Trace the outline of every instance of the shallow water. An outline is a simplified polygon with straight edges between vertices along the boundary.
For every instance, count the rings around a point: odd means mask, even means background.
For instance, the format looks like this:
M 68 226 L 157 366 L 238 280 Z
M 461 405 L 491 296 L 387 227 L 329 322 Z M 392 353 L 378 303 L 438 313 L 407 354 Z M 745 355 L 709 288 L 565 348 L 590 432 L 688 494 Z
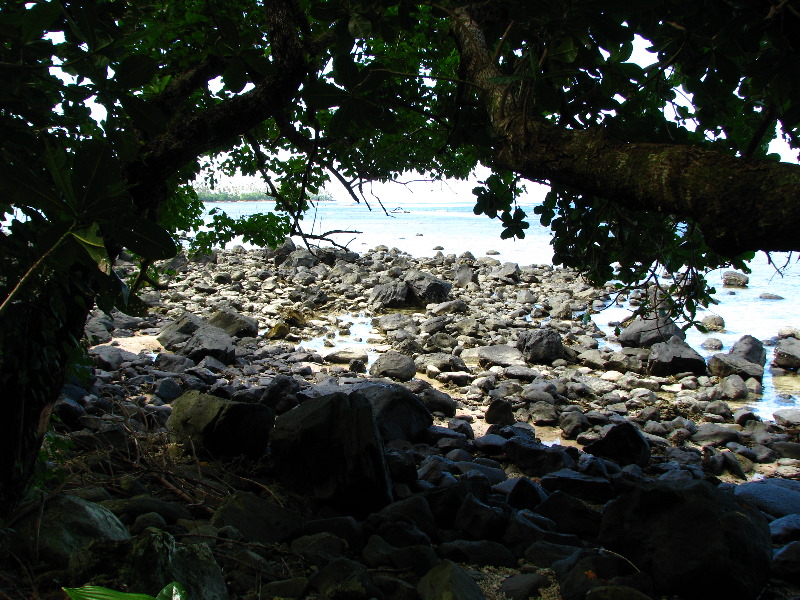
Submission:
M 477 259 L 492 249 L 500 254 L 493 257 L 503 262 L 515 262 L 521 265 L 552 263 L 551 232 L 536 223 L 532 208 L 540 201 L 532 193 L 520 203 L 533 221 L 524 240 L 500 240 L 502 226 L 498 221 L 473 214 L 469 190 L 463 186 L 454 188 L 430 185 L 423 193 L 394 188 L 381 196 L 388 211 L 398 210 L 387 217 L 373 197 L 371 211 L 348 200 L 321 202 L 308 213 L 303 223 L 305 231 L 315 233 L 343 229 L 363 232 L 358 234 L 338 234 L 334 239 L 360 254 L 381 244 L 404 251 L 416 257 L 433 256 L 441 246 L 443 254 L 460 254 L 469 250 Z M 765 254 L 759 254 L 750 264 L 752 271 L 748 288 L 722 288 L 722 270 L 710 273 L 707 280 L 717 288 L 718 304 L 698 317 L 713 313 L 723 316 L 727 331 L 704 334 L 690 329 L 687 342 L 705 357 L 713 354 L 699 347 L 707 337 L 715 337 L 723 341 L 725 353 L 742 335 L 749 334 L 763 340 L 773 338 L 783 326 L 800 326 L 800 266 L 792 262 L 781 276 L 768 262 Z M 768 368 L 764 380 L 764 394 L 761 399 L 749 398 L 750 403 L 760 416 L 771 419 L 773 410 L 795 405 L 800 393 L 800 376 L 773 377 Z M 222 209 L 233 217 L 271 210 L 274 205 L 270 202 L 207 203 L 205 207 Z M 608 333 L 611 329 L 607 322 L 623 320 L 629 313 L 629 308 L 613 306 L 594 316 L 595 322 Z M 359 334 L 333 340 L 345 346 L 368 346 L 367 341 L 353 342 L 353 337 L 369 338 L 368 333 L 358 329 L 362 324 L 355 327 Z M 781 300 L 759 299 L 762 292 L 783 296 Z M 302 344 L 313 344 L 323 350 L 324 339 Z M 779 265 L 786 260 L 784 255 L 773 255 Z M 777 394 L 790 394 L 792 398 L 780 398 Z M 768 363 L 772 356 L 772 348 L 768 347 Z

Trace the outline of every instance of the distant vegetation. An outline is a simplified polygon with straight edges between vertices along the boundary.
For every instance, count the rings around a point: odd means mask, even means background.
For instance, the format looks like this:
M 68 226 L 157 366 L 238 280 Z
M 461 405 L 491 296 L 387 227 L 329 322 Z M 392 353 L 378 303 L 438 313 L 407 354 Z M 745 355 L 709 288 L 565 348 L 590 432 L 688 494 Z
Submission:
M 274 197 L 265 192 L 251 189 L 241 189 L 221 188 L 213 189 L 204 186 L 195 188 L 199 200 L 203 202 L 240 202 L 263 201 L 273 201 Z M 322 193 L 311 196 L 311 202 L 328 201 L 333 201 L 331 194 L 327 192 Z
M 213 190 L 207 189 L 197 189 L 197 194 L 199 199 L 204 202 L 237 202 L 260 201 L 266 201 L 273 200 L 273 197 L 264 192 L 252 191 Z

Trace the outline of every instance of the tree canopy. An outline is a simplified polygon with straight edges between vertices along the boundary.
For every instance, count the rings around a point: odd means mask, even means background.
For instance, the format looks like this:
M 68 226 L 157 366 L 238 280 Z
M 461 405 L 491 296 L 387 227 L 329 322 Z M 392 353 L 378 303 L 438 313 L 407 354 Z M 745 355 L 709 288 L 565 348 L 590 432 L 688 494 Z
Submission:
M 210 156 L 224 173 L 262 174 L 280 210 L 244 225 L 257 243 L 275 243 L 302 228 L 302 213 L 327 180 L 336 180 L 360 200 L 364 185 L 418 171 L 434 178 L 466 177 L 481 163 L 493 171 L 476 193 L 475 211 L 503 221 L 505 236 L 523 236 L 529 219 L 537 217 L 554 231 L 554 262 L 583 269 L 595 280 L 640 281 L 661 264 L 672 272 L 689 271 L 680 292 L 688 302 L 706 299 L 702 274 L 706 269 L 748 258 L 756 250 L 800 250 L 800 168 L 767 155 L 767 144 L 778 135 L 800 149 L 800 9 L 793 0 L 657 0 L 645 3 L 610 0 L 440 2 L 319 0 L 44 0 L 5 3 L 0 10 L 0 209 L 4 222 L 0 243 L 0 372 L 3 384 L 25 397 L 24 436 L 41 440 L 41 415 L 49 409 L 92 302 L 135 306 L 127 284 L 114 275 L 113 260 L 123 247 L 142 259 L 144 276 L 152 262 L 175 254 L 174 232 L 199 226 L 202 206 L 190 184 Z M 526 215 L 515 199 L 524 180 L 547 183 L 551 190 L 535 215 Z M 5 435 L 5 447 L 19 464 L 0 473 L 2 483 L 29 475 L 28 455 Z M 655 54 L 658 62 L 644 67 L 630 60 L 637 38 Z M 37 366 L 52 371 L 52 380 L 28 386 Z M 13 351 L 24 339 L 30 347 L 25 353 Z M 104 114 L 93 119 L 90 105 Z

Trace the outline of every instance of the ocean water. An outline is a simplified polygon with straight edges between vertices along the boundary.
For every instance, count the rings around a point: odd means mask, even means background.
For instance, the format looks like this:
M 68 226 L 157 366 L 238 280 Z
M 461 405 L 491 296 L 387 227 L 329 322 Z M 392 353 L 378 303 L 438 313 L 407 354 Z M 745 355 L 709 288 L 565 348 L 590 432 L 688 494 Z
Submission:
M 336 234 L 333 239 L 352 250 L 361 253 L 380 245 L 399 249 L 417 257 L 432 256 L 441 248 L 444 254 L 460 254 L 468 250 L 478 258 L 491 250 L 500 253 L 492 257 L 504 262 L 513 262 L 523 265 L 551 263 L 550 231 L 538 224 L 533 208 L 542 196 L 537 190 L 527 195 L 519 206 L 529 214 L 531 225 L 524 240 L 500 240 L 502 224 L 483 215 L 475 215 L 472 210 L 474 204 L 468 184 L 430 184 L 421 191 L 396 188 L 377 190 L 369 200 L 372 210 L 347 198 L 337 197 L 335 201 L 319 203 L 306 214 L 301 226 L 306 233 L 320 234 L 332 230 L 346 230 L 352 232 Z M 693 328 L 687 332 L 687 342 L 705 357 L 711 354 L 699 346 L 709 336 L 723 341 L 725 353 L 743 335 L 748 334 L 763 340 L 774 338 L 782 326 L 800 327 L 800 265 L 793 259 L 781 275 L 769 262 L 766 255 L 760 254 L 750 263 L 751 271 L 748 288 L 722 288 L 722 269 L 708 274 L 709 282 L 716 287 L 719 303 L 700 315 L 719 314 L 726 322 L 726 331 L 703 334 Z M 745 404 L 765 418 L 772 418 L 773 410 L 794 406 L 800 396 L 800 375 L 774 376 L 767 367 L 764 380 L 765 391 L 762 397 L 750 397 Z M 217 208 L 234 217 L 270 210 L 275 206 L 270 202 L 249 202 L 245 203 L 206 203 L 206 209 Z M 613 328 L 608 323 L 623 320 L 633 310 L 625 305 L 612 305 L 594 316 L 595 322 L 609 334 Z M 776 294 L 784 299 L 772 300 L 759 298 L 762 293 Z M 787 259 L 787 255 L 773 255 L 773 260 L 781 266 Z M 767 350 L 769 363 L 774 349 L 770 346 Z M 381 198 L 387 215 L 378 203 L 377 197 Z

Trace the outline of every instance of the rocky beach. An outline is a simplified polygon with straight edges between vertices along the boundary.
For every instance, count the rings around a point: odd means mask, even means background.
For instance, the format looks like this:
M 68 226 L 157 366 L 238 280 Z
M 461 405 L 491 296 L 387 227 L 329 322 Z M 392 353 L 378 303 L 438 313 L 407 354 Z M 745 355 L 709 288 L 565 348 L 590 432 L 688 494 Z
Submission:
M 386 599 L 393 600 L 562 598 L 568 600 L 687 598 L 790 599 L 800 592 L 800 409 L 787 406 L 766 420 L 747 404 L 759 396 L 765 371 L 794 373 L 800 366 L 800 327 L 784 326 L 768 341 L 746 336 L 706 359 L 685 342 L 682 331 L 663 317 L 632 321 L 611 339 L 586 316 L 615 300 L 614 290 L 590 287 L 577 273 L 547 265 L 521 265 L 466 253 L 419 258 L 382 246 L 363 252 L 300 248 L 289 242 L 274 250 L 230 249 L 191 259 L 182 255 L 161 266 L 163 288 L 142 294 L 149 311 L 143 317 L 95 312 L 86 325 L 92 363 L 77 370 L 54 410 L 58 422 L 45 445 L 50 467 L 33 497 L 3 529 L 1 589 L 6 598 L 63 598 L 60 587 L 90 584 L 153 595 L 172 580 L 184 584 L 192 600 L 278 598 Z

